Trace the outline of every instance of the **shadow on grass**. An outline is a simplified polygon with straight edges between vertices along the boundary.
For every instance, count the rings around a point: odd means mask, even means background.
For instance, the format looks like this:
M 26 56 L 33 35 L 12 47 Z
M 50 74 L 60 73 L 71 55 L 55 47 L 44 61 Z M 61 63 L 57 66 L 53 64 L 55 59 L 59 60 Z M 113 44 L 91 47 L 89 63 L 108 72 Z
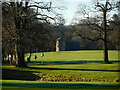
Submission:
M 21 87 L 36 88 L 49 88 L 53 89 L 51 88 L 55 89 L 53 88 L 59 89 L 59 88 L 63 89 L 64 88 L 65 89 L 70 88 L 68 89 L 72 88 L 76 89 L 75 88 L 77 89 L 78 88 L 120 88 L 119 84 L 118 83 L 116 84 L 117 83 L 111 84 L 107 84 L 101 83 L 97 84 L 91 83 L 52 83 L 48 82 L 50 83 L 46 82 L 34 83 L 30 82 L 32 83 L 17 83 L 19 82 L 15 83 L 17 82 L 11 83 L 2 82 L 4 83 L 1 85 L 8 87 L 6 86 L 10 86 L 15 87 L 16 86 L 17 87 Z
M 72 70 L 85 71 L 100 71 L 113 72 L 120 72 L 120 70 L 104 70 L 92 69 L 76 69 L 64 68 L 48 68 L 36 67 L 29 67 L 27 68 L 33 69 L 37 69 L 50 70 Z
M 40 78 L 41 77 L 37 77 L 39 76 L 33 74 L 32 72 L 28 71 L 22 71 L 14 70 L 6 69 L 2 69 L 2 79 L 5 80 L 23 80 L 34 81 Z
M 46 61 L 44 60 L 44 65 L 47 65 L 47 64 L 84 64 L 84 63 L 104 63 L 103 61 L 98 61 L 98 60 L 85 60 L 83 61 L 83 60 L 69 60 L 69 61 Z M 109 64 L 112 64 L 112 63 L 120 63 L 120 61 L 117 60 L 110 60 L 110 63 Z M 31 61 L 31 63 L 41 63 L 41 61 Z M 39 64 L 37 64 L 38 66 Z M 41 64 L 40 65 L 41 65 Z
M 45 62 L 44 60 L 44 64 L 38 64 L 41 62 L 39 61 L 33 61 L 34 63 L 37 62 L 37 65 L 46 65 L 55 64 L 55 65 L 60 64 L 78 64 L 91 63 L 98 63 L 105 64 L 107 63 L 105 63 L 102 61 L 98 61 L 96 60 L 92 61 L 90 60 L 86 61 L 82 61 L 78 60 L 80 61 L 49 61 Z M 38 69 L 51 70 L 74 70 L 87 71 L 100 71 L 113 72 L 120 72 L 120 70 L 105 70 L 91 69 L 72 69 L 58 68 L 44 68 L 40 67 L 42 68 L 38 67 L 27 67 L 33 69 Z M 110 64 L 115 63 L 120 63 L 120 61 L 116 60 L 117 61 L 114 60 L 113 61 L 109 61 L 111 62 L 107 64 Z

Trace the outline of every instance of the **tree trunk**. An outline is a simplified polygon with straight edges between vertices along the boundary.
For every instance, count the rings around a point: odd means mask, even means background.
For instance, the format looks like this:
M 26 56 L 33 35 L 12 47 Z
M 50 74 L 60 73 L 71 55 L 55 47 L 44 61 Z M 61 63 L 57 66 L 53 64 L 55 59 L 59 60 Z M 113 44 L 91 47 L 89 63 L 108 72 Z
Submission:
M 7 54 L 7 60 L 9 63 L 9 54 Z
M 4 49 L 2 49 L 2 62 L 4 62 L 5 58 Z
M 31 57 L 32 53 L 30 49 L 30 54 L 28 58 L 27 59 L 28 62 L 30 62 Z
M 103 16 L 104 20 L 103 22 L 104 24 L 104 62 L 107 63 L 109 62 L 108 58 L 108 54 L 107 41 L 107 23 L 106 16 L 107 12 L 106 8 L 103 12 L 104 18 Z M 106 7 L 107 7 L 107 6 L 106 5 Z
M 14 55 L 14 59 L 17 60 L 18 60 L 17 53 L 17 45 L 15 43 L 14 53 L 15 51 Z
M 24 53 L 20 52 L 17 53 L 18 57 L 17 67 L 27 67 L 26 63 L 24 59 Z
M 2 62 L 4 62 L 5 58 L 5 57 L 2 53 Z
M 32 48 L 30 48 L 30 52 L 29 59 L 31 59 L 32 52 Z
M 22 48 L 20 46 L 16 45 L 15 46 L 16 53 L 17 65 L 15 66 L 20 67 L 27 67 L 27 65 L 24 59 L 24 52 Z
M 108 57 L 108 52 L 107 41 L 106 36 L 107 38 L 107 35 L 105 31 L 105 35 L 104 46 L 104 62 L 107 63 L 109 62 Z

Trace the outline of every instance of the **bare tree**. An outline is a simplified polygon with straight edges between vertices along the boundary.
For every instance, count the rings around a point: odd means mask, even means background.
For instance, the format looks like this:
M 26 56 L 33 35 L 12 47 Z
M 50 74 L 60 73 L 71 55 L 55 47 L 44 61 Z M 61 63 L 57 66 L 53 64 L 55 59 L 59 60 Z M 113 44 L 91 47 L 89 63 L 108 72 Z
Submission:
M 87 33 L 83 33 L 83 32 L 82 30 L 81 33 L 78 34 L 77 32 L 78 36 L 79 36 L 84 39 L 87 39 L 92 41 L 96 41 L 101 40 L 103 41 L 104 53 L 104 61 L 105 63 L 109 63 L 108 54 L 108 44 L 107 46 L 108 40 L 108 32 L 110 31 L 108 23 L 107 16 L 108 12 L 109 12 L 115 8 L 116 7 L 113 7 L 111 3 L 107 0 L 103 3 L 100 3 L 100 1 L 96 0 L 96 10 L 98 7 L 98 11 L 102 13 L 101 14 L 102 17 L 97 16 L 91 17 L 89 16 L 88 12 L 87 12 L 84 10 L 82 10 L 82 14 L 87 15 L 88 17 L 84 19 L 80 20 L 79 24 L 80 23 L 78 26 L 84 27 L 84 30 L 86 29 L 86 31 L 84 31 L 85 32 Z
M 27 35 L 26 32 L 32 28 L 31 26 L 36 22 L 40 22 L 44 23 L 45 22 L 50 23 L 52 19 L 56 24 L 56 20 L 58 16 L 59 16 L 61 15 L 54 12 L 56 11 L 53 12 L 53 8 L 58 8 L 56 7 L 52 7 L 52 2 L 33 2 L 29 0 L 10 0 L 10 2 L 2 2 L 2 6 L 3 12 L 1 12 L 5 15 L 7 15 L 11 18 L 12 22 L 12 23 L 14 27 L 13 32 L 15 33 L 11 33 L 12 29 L 8 30 L 8 28 L 4 30 L 7 30 L 10 36 L 12 42 L 13 40 L 14 44 L 14 49 L 16 53 L 16 58 L 18 62 L 17 66 L 20 67 L 27 67 L 27 66 L 24 59 L 24 55 L 25 51 L 24 47 L 26 36 Z M 50 12 L 54 13 L 56 14 L 54 16 L 49 14 Z M 5 17 L 7 22 L 8 18 Z M 29 10 L 33 9 L 33 12 Z M 47 14 L 45 13 L 43 12 L 47 12 Z

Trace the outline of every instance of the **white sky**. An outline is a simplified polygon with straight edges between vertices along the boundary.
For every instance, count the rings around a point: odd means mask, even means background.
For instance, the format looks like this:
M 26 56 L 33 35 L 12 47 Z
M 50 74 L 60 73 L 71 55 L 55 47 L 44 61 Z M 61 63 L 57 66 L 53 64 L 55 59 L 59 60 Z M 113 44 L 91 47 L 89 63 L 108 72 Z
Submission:
M 71 22 L 73 18 L 74 16 L 75 18 L 75 13 L 77 10 L 79 4 L 84 4 L 90 6 L 91 6 L 96 3 L 93 1 L 97 1 L 95 0 L 60 0 L 60 1 L 64 2 L 64 6 L 65 5 L 67 9 L 63 12 L 63 15 L 66 21 L 66 25 L 69 25 Z M 113 1 L 113 2 L 116 1 L 120 1 L 120 0 L 119 0 L 108 0 L 112 2 Z M 102 1 L 107 1 L 105 0 L 101 0 Z M 54 1 L 56 0 L 54 0 L 52 0 Z M 58 2 L 59 0 L 57 0 Z M 100 0 L 98 0 L 99 2 Z
M 55 4 L 55 6 L 65 6 L 66 7 L 66 9 L 62 11 L 63 16 L 65 19 L 66 20 L 66 25 L 67 25 L 71 23 L 71 20 L 73 19 L 75 11 L 76 12 L 78 6 L 80 3 L 89 3 L 91 0 L 34 0 L 34 1 L 38 1 L 39 3 L 40 1 L 44 1 L 45 2 L 45 1 L 48 2 L 48 1 L 52 1 L 53 2 L 53 4 Z M 53 6 L 54 6 L 54 5 Z
M 64 12 L 63 15 L 66 21 L 66 25 L 70 24 L 72 19 L 73 19 L 74 16 L 76 11 L 77 11 L 78 5 L 82 3 L 83 4 L 88 4 L 92 1 L 90 0 L 64 0 L 66 5 L 66 9 L 67 8 Z
M 94 3 L 92 2 L 97 0 L 33 0 L 36 1 L 45 1 L 43 2 L 47 1 L 45 2 L 50 1 L 52 1 L 54 5 L 52 6 L 56 5 L 54 6 L 65 6 L 66 8 L 66 9 L 62 11 L 62 13 L 66 21 L 66 25 L 69 25 L 70 24 L 72 19 L 73 19 L 74 16 L 76 11 L 79 4 L 85 4 L 90 5 Z M 120 0 L 115 0 L 115 1 L 116 1 L 120 1 Z M 103 1 L 105 0 L 100 0 Z M 112 0 L 109 1 L 114 1 Z

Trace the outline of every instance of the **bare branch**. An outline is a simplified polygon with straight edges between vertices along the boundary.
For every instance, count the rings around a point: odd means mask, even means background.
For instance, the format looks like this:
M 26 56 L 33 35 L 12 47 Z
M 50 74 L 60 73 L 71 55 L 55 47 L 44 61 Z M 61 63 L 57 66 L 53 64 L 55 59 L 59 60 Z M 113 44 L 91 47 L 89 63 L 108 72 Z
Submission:
M 93 41 L 103 40 L 104 42 L 104 40 L 101 36 L 101 34 L 100 34 L 96 37 L 94 38 L 86 37 L 80 34 L 77 35 L 79 36 L 83 39 L 87 39 Z
M 108 11 L 111 11 L 112 9 L 112 5 L 108 2 L 106 2 L 107 6 L 109 5 L 111 7 L 105 9 Z
M 14 36 L 12 32 L 11 32 L 7 29 L 3 29 L 6 31 L 10 34 L 11 37 L 14 37 L 12 38 L 13 40 L 15 36 Z
M 35 5 L 29 5 L 31 6 L 27 6 L 27 8 L 36 7 L 36 8 L 45 9 L 50 9 L 52 7 L 47 7 Z
M 104 11 L 105 6 L 102 4 L 97 3 L 99 4 L 95 5 L 95 6 L 100 8 Z

